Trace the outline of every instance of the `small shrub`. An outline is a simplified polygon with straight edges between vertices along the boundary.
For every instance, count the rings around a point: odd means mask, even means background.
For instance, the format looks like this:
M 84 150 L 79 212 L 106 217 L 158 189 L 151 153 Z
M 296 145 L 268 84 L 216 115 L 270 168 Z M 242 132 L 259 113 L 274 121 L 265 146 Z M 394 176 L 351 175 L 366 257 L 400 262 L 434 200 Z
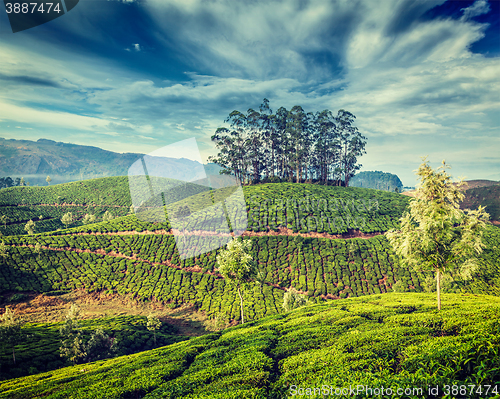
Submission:
M 297 308 L 304 306 L 308 304 L 308 300 L 306 296 L 299 293 L 296 289 L 292 287 L 292 288 L 288 289 L 286 293 L 284 294 L 284 298 L 282 307 L 283 307 L 285 311 L 290 311 Z

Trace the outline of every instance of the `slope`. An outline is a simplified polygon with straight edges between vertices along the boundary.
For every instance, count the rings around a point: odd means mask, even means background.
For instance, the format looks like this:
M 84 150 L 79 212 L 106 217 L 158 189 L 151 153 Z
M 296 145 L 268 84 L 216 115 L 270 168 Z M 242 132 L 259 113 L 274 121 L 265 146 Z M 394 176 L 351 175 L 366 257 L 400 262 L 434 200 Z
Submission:
M 500 347 L 500 299 L 486 296 L 444 295 L 443 311 L 435 311 L 435 298 L 425 294 L 388 294 L 341 300 L 298 309 L 288 313 L 269 317 L 212 334 L 142 353 L 63 369 L 0 383 L 0 398 L 20 399 L 25 398 L 142 398 L 146 399 L 161 398 L 212 398 L 280 398 L 291 395 L 330 394 L 340 396 L 343 388 L 345 396 L 360 398 L 368 396 L 367 387 L 378 390 L 376 395 L 416 398 L 430 397 L 429 387 L 439 387 L 438 398 L 443 396 L 481 398 L 495 397 L 500 391 L 499 351 Z M 355 389 L 349 394 L 349 385 Z
M 308 184 L 281 183 L 242 187 L 248 211 L 248 230 L 256 232 L 279 231 L 280 226 L 300 233 L 313 232 L 335 234 L 343 234 L 355 229 L 365 233 L 382 232 L 397 226 L 399 218 L 408 204 L 408 198 L 397 194 L 364 188 L 320 186 Z M 57 230 L 65 227 L 60 220 L 63 214 L 70 212 L 75 216 L 75 223 L 71 226 L 81 226 L 84 215 L 88 213 L 96 215 L 98 221 L 102 220 L 103 215 L 107 210 L 115 217 L 124 216 L 130 213 L 132 204 L 127 177 L 108 177 L 45 187 L 16 187 L 0 190 L 0 214 L 7 217 L 2 230 L 3 235 L 13 235 L 26 234 L 24 227 L 27 221 L 31 219 L 35 222 L 35 232 L 39 233 Z M 138 221 L 134 216 L 120 221 L 123 225 L 117 228 L 137 227 L 144 230 L 171 229 L 167 219 L 164 224 L 155 225 Z M 192 192 L 202 196 L 207 187 L 190 185 Z M 93 227 L 83 226 L 79 231 L 92 231 Z

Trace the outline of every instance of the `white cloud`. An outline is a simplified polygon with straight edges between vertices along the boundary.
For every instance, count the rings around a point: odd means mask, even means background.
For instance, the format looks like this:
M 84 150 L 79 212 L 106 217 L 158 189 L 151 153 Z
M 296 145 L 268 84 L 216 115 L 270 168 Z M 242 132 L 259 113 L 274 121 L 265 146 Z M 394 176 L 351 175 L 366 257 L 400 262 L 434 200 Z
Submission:
M 461 11 L 464 11 L 463 15 L 461 19 L 462 20 L 466 21 L 474 17 L 488 13 L 490 11 L 490 7 L 487 1 L 485 0 L 479 0 L 475 2 L 470 6 L 466 8 L 462 8 Z
M 38 125 L 55 126 L 64 127 L 74 129 L 89 130 L 93 130 L 95 126 L 99 126 L 104 127 L 109 121 L 97 118 L 87 117 L 65 112 L 58 112 L 47 110 L 42 111 L 25 106 L 19 106 L 5 102 L 0 100 L 0 110 L 2 117 L 6 120 L 16 121 Z

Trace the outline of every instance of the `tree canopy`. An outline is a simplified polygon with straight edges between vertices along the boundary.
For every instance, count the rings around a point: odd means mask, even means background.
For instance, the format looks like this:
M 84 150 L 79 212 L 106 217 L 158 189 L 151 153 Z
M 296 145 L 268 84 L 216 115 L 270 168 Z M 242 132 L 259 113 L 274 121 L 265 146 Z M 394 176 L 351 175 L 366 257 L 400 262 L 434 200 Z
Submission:
M 424 157 L 424 161 L 416 172 L 421 182 L 417 187 L 416 197 L 410 200 L 409 211 L 405 213 L 401 219 L 401 231 L 390 230 L 385 234 L 398 255 L 402 256 L 404 264 L 418 270 L 434 272 L 436 280 L 438 309 L 441 309 L 440 286 L 442 272 L 454 272 L 465 279 L 470 278 L 478 265 L 477 254 L 481 253 L 484 246 L 482 239 L 483 230 L 489 217 L 481 205 L 478 210 L 460 210 L 459 204 L 465 196 L 460 192 L 460 187 L 466 184 L 461 180 L 458 185 L 452 184 L 451 178 L 444 169 L 449 168 L 443 160 L 442 165 L 436 172 L 430 167 Z
M 227 244 L 226 250 L 223 250 L 218 254 L 217 259 L 218 271 L 228 282 L 237 288 L 240 299 L 240 307 L 242 324 L 244 323 L 243 302 L 243 298 L 241 292 L 241 288 L 247 288 L 252 279 L 256 279 L 258 274 L 255 263 L 249 253 L 251 249 L 251 241 L 247 240 L 245 241 L 237 239 L 234 239 Z
M 365 153 L 366 139 L 354 125 L 355 116 L 346 110 L 340 109 L 335 117 L 329 109 L 314 113 L 306 113 L 302 107 L 297 105 L 288 110 L 281 106 L 274 114 L 269 105 L 269 100 L 264 99 L 258 111 L 251 108 L 245 114 L 236 110 L 230 113 L 224 122 L 229 124 L 229 128 L 219 127 L 211 138 L 220 152 L 214 157 L 210 157 L 210 161 L 216 163 L 225 169 L 223 173 L 235 175 L 242 183 L 275 182 L 281 181 L 300 182 L 315 182 L 347 186 L 350 179 L 361 166 L 357 159 Z

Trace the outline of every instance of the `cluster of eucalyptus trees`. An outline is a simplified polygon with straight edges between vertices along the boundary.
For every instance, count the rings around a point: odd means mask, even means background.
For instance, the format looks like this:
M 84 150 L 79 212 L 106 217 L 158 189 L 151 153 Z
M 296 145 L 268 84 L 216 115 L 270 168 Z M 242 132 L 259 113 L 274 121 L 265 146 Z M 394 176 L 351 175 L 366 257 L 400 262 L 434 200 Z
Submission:
M 230 113 L 224 122 L 229 124 L 230 128 L 220 126 L 211 138 L 220 152 L 209 160 L 224 168 L 223 173 L 235 175 L 243 184 L 286 181 L 293 182 L 316 182 L 327 184 L 348 186 L 349 180 L 360 167 L 357 159 L 365 153 L 366 139 L 353 124 L 355 116 L 349 112 L 341 109 L 336 116 L 329 110 L 313 113 L 306 113 L 302 107 L 296 104 L 291 110 L 281 107 L 274 114 L 269 106 L 269 100 L 265 99 L 258 110 L 249 109 L 246 114 L 236 110 Z

